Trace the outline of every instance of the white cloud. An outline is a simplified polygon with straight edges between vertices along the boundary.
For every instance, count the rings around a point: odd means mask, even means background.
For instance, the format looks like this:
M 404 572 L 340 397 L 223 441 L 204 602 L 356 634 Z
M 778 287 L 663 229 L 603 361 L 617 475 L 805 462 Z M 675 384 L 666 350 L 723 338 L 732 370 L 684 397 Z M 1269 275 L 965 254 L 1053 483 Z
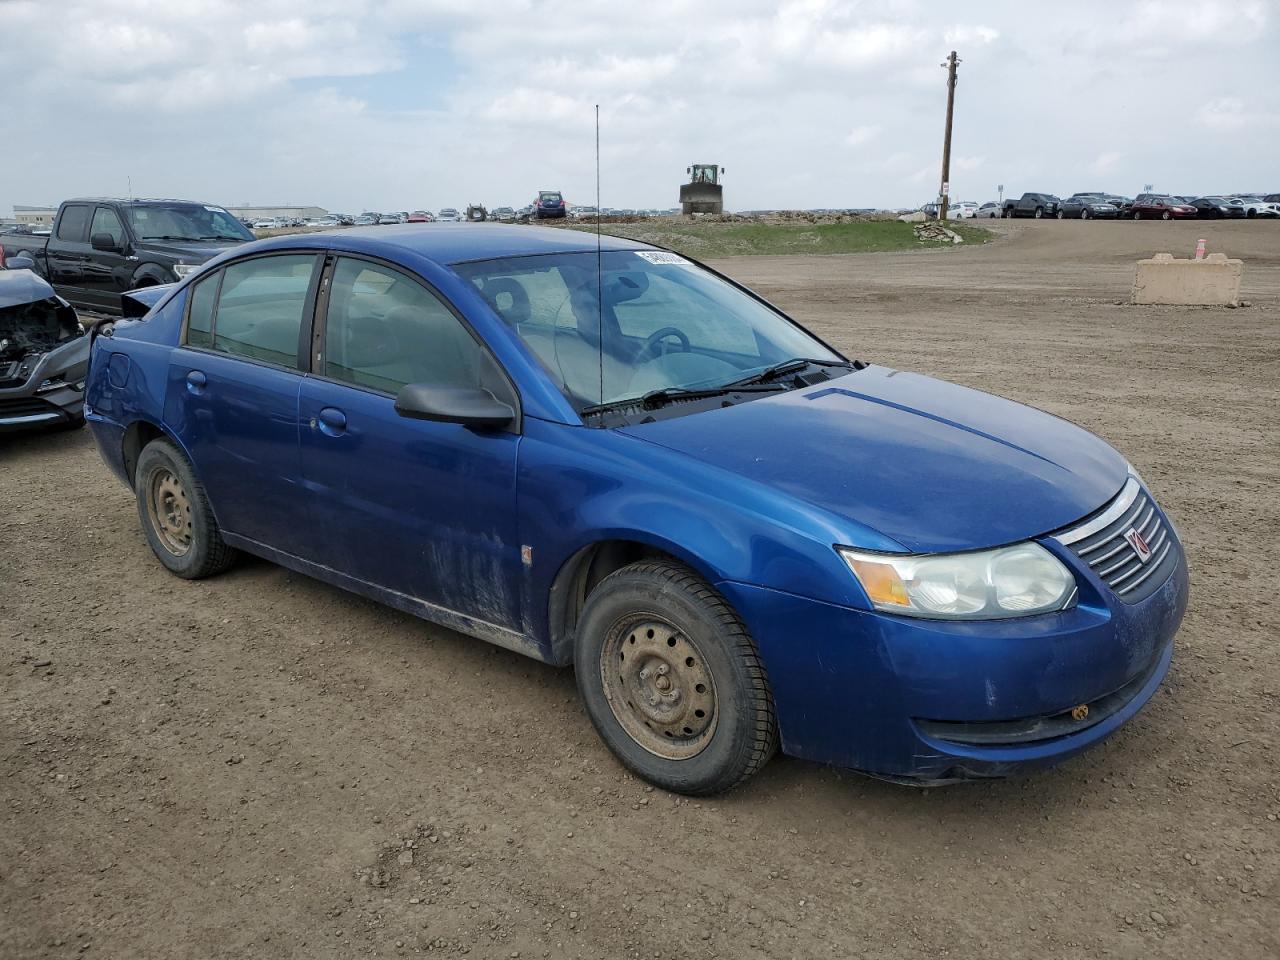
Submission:
M 1108 180 L 1083 186 L 1128 192 L 1152 179 L 1210 192 L 1219 181 L 1265 181 L 1280 149 L 1280 86 L 1275 79 L 1274 52 L 1280 45 L 1272 4 L 1259 0 L 1171 0 L 1125 5 L 1088 0 L 1065 6 L 989 0 L 957 6 L 941 24 L 931 5 L 905 0 L 866 4 L 849 0 L 649 0 L 639 5 L 569 0 L 59 0 L 56 18 L 46 0 L 0 0 L 0 59 L 6 74 L 6 129 L 39 132 L 4 151 L 0 205 L 118 189 L 128 175 L 151 191 L 233 201 L 310 200 L 332 208 L 454 206 L 471 198 L 513 204 L 539 187 L 559 185 L 573 198 L 594 192 L 594 104 L 601 104 L 603 181 L 612 206 L 671 205 L 688 162 L 719 162 L 729 169 L 725 196 L 731 207 L 903 204 L 937 185 L 945 92 L 940 62 L 953 47 L 963 59 L 957 93 L 952 195 L 975 196 L 985 181 L 1069 193 L 1082 170 Z M 1188 108 L 1166 91 L 1196 90 L 1200 105 Z
M 854 127 L 845 138 L 845 142 L 851 146 L 858 146 L 866 144 L 878 138 L 882 130 L 879 124 L 870 124 Z
M 1280 113 L 1250 107 L 1240 98 L 1228 96 L 1218 98 L 1204 103 L 1197 109 L 1194 116 L 1199 124 L 1214 131 L 1223 132 L 1236 132 L 1250 127 L 1261 128 L 1280 126 Z
M 1112 172 L 1124 156 L 1122 154 L 1114 151 L 1106 151 L 1098 155 L 1089 165 L 1089 169 L 1096 174 L 1106 174 Z

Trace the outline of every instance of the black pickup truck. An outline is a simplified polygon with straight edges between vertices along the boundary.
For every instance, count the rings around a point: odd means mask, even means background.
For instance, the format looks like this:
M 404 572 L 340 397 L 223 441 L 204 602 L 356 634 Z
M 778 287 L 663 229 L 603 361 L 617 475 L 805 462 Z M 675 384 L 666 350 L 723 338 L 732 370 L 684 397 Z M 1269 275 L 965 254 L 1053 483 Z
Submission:
M 183 200 L 130 200 L 93 198 L 63 201 L 48 238 L 28 233 L 0 233 L 0 267 L 29 268 L 49 280 L 58 294 L 79 308 L 113 314 L 121 313 L 121 294 L 130 289 L 174 282 L 228 248 L 254 239 L 252 233 L 229 212 L 218 206 Z
M 1061 200 L 1056 196 L 1048 193 L 1029 192 L 1016 199 L 1005 200 L 1002 209 L 1002 214 L 1004 218 L 1019 217 L 1030 217 L 1039 218 L 1055 216 Z

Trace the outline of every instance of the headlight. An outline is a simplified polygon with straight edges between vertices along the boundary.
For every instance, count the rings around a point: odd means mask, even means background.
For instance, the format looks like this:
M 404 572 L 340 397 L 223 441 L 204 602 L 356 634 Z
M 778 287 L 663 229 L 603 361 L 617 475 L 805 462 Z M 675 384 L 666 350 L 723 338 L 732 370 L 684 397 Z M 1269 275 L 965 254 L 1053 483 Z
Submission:
M 199 268 L 201 264 L 195 264 L 177 263 L 172 265 L 171 269 L 179 280 L 183 279 Z
M 878 611 L 935 619 L 977 620 L 1018 617 L 1061 609 L 1072 599 L 1076 584 L 1070 571 L 1048 551 L 1036 543 L 1028 542 L 992 550 L 952 554 L 904 555 L 869 553 L 843 547 L 836 547 Z

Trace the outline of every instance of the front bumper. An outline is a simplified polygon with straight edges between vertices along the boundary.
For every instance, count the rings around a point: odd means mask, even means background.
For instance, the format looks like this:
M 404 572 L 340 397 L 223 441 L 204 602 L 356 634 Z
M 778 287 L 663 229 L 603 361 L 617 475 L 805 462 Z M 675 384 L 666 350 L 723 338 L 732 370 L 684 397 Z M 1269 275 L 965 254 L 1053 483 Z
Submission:
M 1172 660 L 1173 641 L 1186 607 L 1190 580 L 1180 543 L 1176 568 L 1161 587 L 1140 603 L 1125 604 L 1062 548 L 1042 541 L 1075 571 L 1080 589 L 1077 605 L 1064 612 L 1004 621 L 960 622 L 911 619 L 837 606 L 752 585 L 724 582 L 717 586 L 741 614 L 760 647 L 776 703 L 783 751 L 790 755 L 918 784 L 1010 776 L 1053 765 L 1102 741 L 1137 713 L 1157 690 Z
M 64 345 L 42 356 L 25 376 L 25 380 L 19 385 L 0 389 L 0 433 L 4 433 L 71 425 L 82 419 L 84 402 L 83 383 L 87 374 L 88 340 L 87 336 Z M 38 386 L 48 379 L 61 380 L 62 385 L 37 393 Z M 77 383 L 82 384 L 80 389 L 74 388 Z

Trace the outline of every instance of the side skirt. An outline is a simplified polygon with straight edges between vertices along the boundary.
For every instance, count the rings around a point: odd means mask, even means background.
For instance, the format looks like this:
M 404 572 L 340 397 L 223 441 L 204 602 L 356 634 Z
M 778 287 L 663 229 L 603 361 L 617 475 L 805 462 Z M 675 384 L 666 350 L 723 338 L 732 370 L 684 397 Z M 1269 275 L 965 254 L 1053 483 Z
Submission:
M 539 661 L 551 663 L 549 656 L 535 640 L 525 634 L 356 578 L 333 569 L 276 549 L 248 538 L 223 531 L 222 537 L 228 545 L 263 558 L 284 567 L 374 600 L 449 629 L 472 636 Z

